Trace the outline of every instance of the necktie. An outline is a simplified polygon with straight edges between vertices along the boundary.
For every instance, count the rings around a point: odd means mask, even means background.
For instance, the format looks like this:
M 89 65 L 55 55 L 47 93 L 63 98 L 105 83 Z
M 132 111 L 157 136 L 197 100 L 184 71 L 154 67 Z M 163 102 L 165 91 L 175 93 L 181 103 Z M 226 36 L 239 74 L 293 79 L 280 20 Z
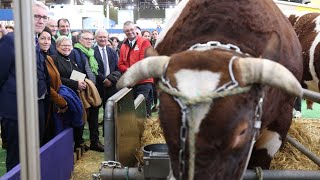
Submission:
M 38 37 L 36 35 L 35 39 L 35 43 L 37 46 L 38 42 Z
M 105 73 L 106 76 L 110 74 L 110 71 L 108 62 L 106 54 L 106 50 L 104 47 L 102 50 L 102 55 L 104 67 Z
M 133 42 L 128 43 L 130 44 L 130 48 L 132 49 L 134 44 Z

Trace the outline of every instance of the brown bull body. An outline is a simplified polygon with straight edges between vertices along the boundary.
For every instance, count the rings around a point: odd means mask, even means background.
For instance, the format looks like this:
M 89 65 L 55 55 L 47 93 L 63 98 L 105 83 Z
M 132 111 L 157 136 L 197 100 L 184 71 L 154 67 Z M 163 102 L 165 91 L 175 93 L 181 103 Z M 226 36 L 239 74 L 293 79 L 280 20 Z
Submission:
M 294 74 L 293 79 L 301 80 L 302 74 L 302 60 L 301 47 L 293 29 L 287 19 L 271 0 L 227 0 L 223 1 L 215 0 L 183 0 L 179 6 L 174 19 L 168 21 L 168 25 L 161 32 L 156 45 L 156 50 L 162 57 L 157 67 L 152 67 L 153 58 L 147 59 L 136 65 L 119 80 L 118 87 L 133 85 L 140 78 L 145 78 L 149 76 L 159 77 L 163 76 L 169 81 L 170 85 L 184 95 L 192 98 L 201 95 L 212 92 L 230 81 L 231 77 L 230 73 L 235 76 L 240 85 L 254 84 L 249 92 L 215 99 L 210 102 L 202 102 L 188 107 L 188 118 L 194 120 L 196 128 L 195 139 L 194 179 L 240 179 L 246 167 L 246 162 L 249 155 L 251 140 L 254 135 L 254 122 L 259 99 L 264 96 L 263 106 L 262 123 L 257 140 L 253 148 L 249 164 L 249 168 L 257 166 L 264 168 L 269 168 L 272 157 L 277 152 L 286 136 L 292 120 L 292 111 L 294 98 L 283 91 L 269 86 L 263 86 L 270 81 L 275 81 L 279 84 L 286 84 L 286 75 L 276 74 L 281 70 L 270 68 L 264 71 L 257 67 L 253 67 L 247 75 L 240 62 L 248 60 L 261 61 L 266 58 L 281 64 Z M 166 92 L 160 92 L 160 107 L 159 116 L 169 150 L 173 177 L 178 178 L 182 172 L 179 151 L 181 151 L 181 136 L 182 116 L 181 107 L 171 94 Z M 188 51 L 191 46 L 198 43 L 206 43 L 210 41 L 217 41 L 223 44 L 232 44 L 238 46 L 243 53 L 248 53 L 250 57 L 256 57 L 256 59 L 247 58 L 248 55 L 235 52 L 233 48 L 216 48 L 203 51 Z M 190 154 L 187 146 L 185 162 L 187 167 L 183 171 L 182 179 L 187 179 L 190 168 L 188 161 Z M 261 81 L 252 80 L 250 84 L 244 81 L 256 75 L 260 80 L 260 76 L 269 77 Z M 231 66 L 231 73 L 229 66 L 231 59 L 235 59 Z M 164 60 L 168 61 L 167 66 L 160 63 Z M 127 80 L 131 77 L 139 77 L 135 80 Z M 163 67 L 164 71 L 154 73 Z M 146 71 L 149 66 L 152 70 Z M 262 65 L 263 69 L 267 65 Z
M 320 39 L 320 13 L 308 13 L 303 15 L 290 15 L 289 20 L 294 28 L 302 47 L 303 55 L 303 75 L 302 82 L 302 86 L 313 91 L 320 92 L 320 86 L 319 82 L 320 74 L 320 45 L 319 47 Z M 307 108 L 312 110 L 312 101 L 307 100 Z

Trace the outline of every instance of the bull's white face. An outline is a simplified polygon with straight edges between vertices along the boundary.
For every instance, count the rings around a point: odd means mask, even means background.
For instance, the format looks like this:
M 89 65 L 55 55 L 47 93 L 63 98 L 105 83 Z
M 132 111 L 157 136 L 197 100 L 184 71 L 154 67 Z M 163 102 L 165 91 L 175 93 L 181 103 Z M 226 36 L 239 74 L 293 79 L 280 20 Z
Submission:
M 254 85 L 250 90 L 250 92 L 214 99 L 210 102 L 199 103 L 188 107 L 187 120 L 192 123 L 195 131 L 195 177 L 198 179 L 240 179 L 243 171 L 246 167 L 247 158 L 249 155 L 251 144 L 255 132 L 254 125 L 255 111 L 257 107 L 258 101 L 261 96 L 261 88 Z M 208 94 L 214 91 L 221 86 L 231 81 L 230 72 L 230 64 L 233 62 L 232 72 L 237 81 L 244 86 L 251 83 L 246 82 L 258 83 L 251 77 L 258 77 L 257 79 L 261 80 L 261 74 L 272 74 L 271 70 L 276 72 L 289 71 L 284 67 L 280 70 L 274 70 L 280 68 L 277 63 L 270 64 L 269 60 L 258 60 L 255 58 L 241 58 L 231 62 L 235 54 L 225 50 L 214 49 L 205 51 L 186 51 L 174 54 L 170 57 L 164 56 L 150 57 L 133 65 L 121 78 L 118 82 L 120 87 L 133 85 L 146 77 L 165 77 L 172 87 L 176 88 L 185 97 L 194 98 Z M 168 146 L 174 175 L 177 176 L 179 164 L 181 118 L 183 118 L 179 104 L 174 96 L 164 90 L 160 94 L 160 107 L 159 116 Z M 265 131 L 259 144 L 256 148 L 263 151 L 267 150 L 268 158 L 274 154 L 281 144 L 278 134 L 271 131 Z M 271 79 L 267 78 L 261 82 L 269 81 L 283 77 L 288 78 L 289 74 L 284 74 L 280 73 Z M 285 80 L 277 81 L 272 82 L 276 88 L 280 81 L 281 83 Z M 294 79 L 294 84 L 299 84 L 295 77 L 291 74 L 290 78 Z M 254 62 L 261 65 L 259 66 L 253 65 Z M 239 77 L 247 77 L 245 80 Z M 183 97 L 179 99 L 183 102 Z M 268 146 L 272 143 L 272 147 Z
M 177 83 L 177 87 L 181 93 L 185 95 L 190 98 L 194 98 L 205 94 L 208 94 L 216 89 L 220 81 L 221 74 L 209 71 L 202 71 L 187 69 L 183 69 L 179 71 L 174 75 L 176 79 Z M 196 125 L 195 130 L 197 133 L 199 130 L 199 125 L 200 127 L 202 121 L 208 112 L 210 107 L 211 103 L 202 103 L 192 108 L 192 112 L 193 111 L 197 113 L 191 113 L 191 117 L 189 118 L 193 119 Z
M 193 98 L 214 91 L 217 87 L 219 83 L 221 74 L 209 71 L 200 71 L 196 70 L 182 69 L 175 74 L 175 77 L 177 81 L 177 86 L 181 92 L 191 98 Z

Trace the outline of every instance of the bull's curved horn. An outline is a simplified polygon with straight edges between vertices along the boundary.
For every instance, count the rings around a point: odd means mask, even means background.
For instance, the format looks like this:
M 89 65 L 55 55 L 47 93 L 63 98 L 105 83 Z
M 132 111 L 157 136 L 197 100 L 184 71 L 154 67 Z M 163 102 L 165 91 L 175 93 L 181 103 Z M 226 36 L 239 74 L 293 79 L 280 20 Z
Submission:
M 249 58 L 239 58 L 238 64 L 239 64 L 242 79 L 241 79 L 243 83 L 247 85 L 250 84 L 257 83 L 266 84 L 279 89 L 283 90 L 289 94 L 296 96 L 302 97 L 303 91 L 301 86 L 299 82 L 291 72 L 279 63 L 267 59 Z
M 146 79 L 152 77 L 161 77 L 164 73 L 166 65 L 169 61 L 171 57 L 165 56 L 153 56 L 144 59 L 136 63 L 132 66 L 122 75 L 117 84 L 117 88 L 119 89 L 135 85 L 136 83 L 144 79 Z

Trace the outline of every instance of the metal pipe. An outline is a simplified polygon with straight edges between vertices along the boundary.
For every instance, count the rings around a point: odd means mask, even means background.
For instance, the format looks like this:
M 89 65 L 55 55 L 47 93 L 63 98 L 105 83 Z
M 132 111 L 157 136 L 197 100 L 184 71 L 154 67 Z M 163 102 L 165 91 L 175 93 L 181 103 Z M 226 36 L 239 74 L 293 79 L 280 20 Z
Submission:
M 15 54 L 16 90 L 18 118 L 19 142 L 19 150 L 21 170 L 21 180 L 29 179 L 36 180 L 41 179 L 40 172 L 39 142 L 39 137 L 38 106 L 37 101 L 38 97 L 37 93 L 36 62 L 34 38 L 33 9 L 33 1 L 29 0 L 22 1 L 14 0 L 14 12 L 15 32 L 14 30 L 15 38 L 14 42 L 15 48 Z M 18 154 L 14 155 L 18 157 Z
M 104 120 L 104 159 L 107 160 L 115 160 L 115 130 L 114 113 L 114 101 L 109 99 L 106 104 Z
M 137 108 L 140 104 L 142 101 L 143 103 L 144 98 L 145 99 L 143 95 L 141 94 L 140 93 L 134 101 L 134 105 L 136 110 Z
M 320 103 L 320 93 L 312 91 L 307 89 L 303 89 L 303 98 L 305 98 L 311 100 L 315 102 Z
M 292 170 L 263 170 L 262 173 L 262 179 L 265 180 L 284 180 L 282 179 L 291 180 L 319 180 L 320 178 L 320 171 L 312 171 Z M 257 174 L 255 170 L 247 170 L 244 177 L 244 180 L 257 180 L 258 178 Z
M 265 170 L 261 171 L 261 178 L 265 180 L 284 180 L 282 179 L 291 180 L 319 180 L 320 178 L 320 171 L 313 171 L 293 170 Z M 136 180 L 144 179 L 144 175 L 143 170 L 136 167 L 131 167 L 127 168 L 102 168 L 99 175 L 95 174 L 92 176 L 96 177 L 100 177 L 103 180 L 107 180 L 111 179 L 115 180 L 120 179 L 138 179 Z M 256 180 L 259 178 L 256 171 L 254 170 L 246 170 L 245 177 L 244 175 L 244 180 Z M 166 178 L 168 177 L 164 177 L 162 178 Z
M 102 168 L 99 175 L 102 180 L 109 180 L 126 179 L 143 180 L 144 178 L 143 170 L 136 167 L 128 167 L 124 168 Z M 94 176 L 96 176 L 95 174 Z M 166 178 L 165 176 L 164 178 Z
M 300 143 L 288 135 L 287 134 L 287 139 L 290 144 L 291 144 L 305 155 L 316 164 L 320 167 L 320 158 L 315 154 L 305 147 Z

